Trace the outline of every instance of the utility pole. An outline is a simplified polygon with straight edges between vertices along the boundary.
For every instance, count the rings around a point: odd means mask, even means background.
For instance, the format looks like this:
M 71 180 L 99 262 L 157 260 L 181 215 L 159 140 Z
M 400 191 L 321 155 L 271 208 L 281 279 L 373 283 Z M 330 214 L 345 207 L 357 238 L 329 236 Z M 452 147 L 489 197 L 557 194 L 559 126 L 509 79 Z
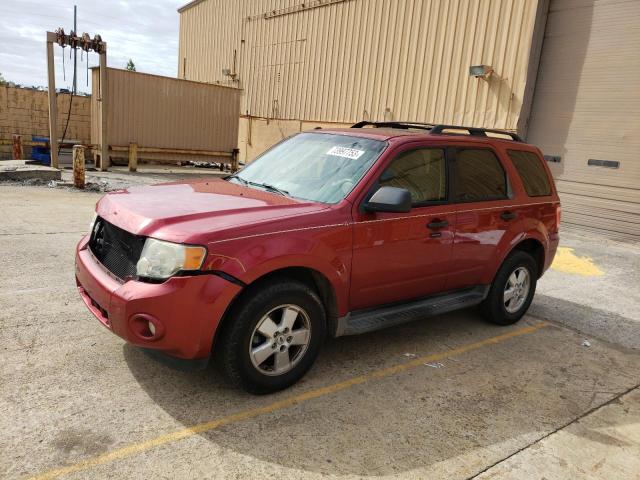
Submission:
M 106 91 L 107 76 L 106 69 L 107 61 L 106 57 L 107 51 L 107 44 L 101 40 L 100 34 L 91 39 L 88 33 L 84 33 L 79 37 L 75 31 L 70 35 L 66 35 L 63 29 L 59 28 L 54 32 L 46 32 L 46 43 L 48 78 L 49 116 L 50 146 L 51 164 L 52 168 L 58 168 L 57 107 L 55 83 L 55 69 L 53 51 L 54 42 L 63 47 L 81 48 L 86 52 L 93 51 L 99 54 L 100 74 L 100 113 L 102 138 L 100 147 L 101 157 L 101 170 L 107 170 L 109 165 L 109 146 L 106 136 L 107 132 L 106 125 L 107 112 Z
M 73 48 L 74 54 L 73 86 L 72 91 L 72 95 L 77 95 L 77 48 Z M 77 34 L 77 7 L 78 6 L 74 5 L 74 14 L 73 31 L 76 36 Z
M 99 88 L 100 122 L 101 139 L 100 148 L 100 171 L 108 171 L 110 165 L 109 150 L 109 144 L 107 138 L 107 104 L 107 71 L 106 44 L 104 50 L 99 56 L 99 80 L 100 84 Z
M 48 79 L 49 120 L 49 128 L 50 136 L 49 140 L 50 152 L 50 166 L 54 168 L 58 168 L 57 114 L 57 96 L 55 88 L 55 70 L 54 61 L 53 44 L 57 39 L 55 33 L 47 32 L 47 41 L 46 45 L 47 57 Z

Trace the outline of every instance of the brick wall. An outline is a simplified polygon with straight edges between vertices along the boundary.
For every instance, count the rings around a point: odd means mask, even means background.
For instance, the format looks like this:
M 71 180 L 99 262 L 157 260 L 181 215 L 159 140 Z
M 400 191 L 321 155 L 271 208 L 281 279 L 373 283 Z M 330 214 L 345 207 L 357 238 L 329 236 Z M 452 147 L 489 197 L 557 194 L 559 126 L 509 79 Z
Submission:
M 16 87 L 0 86 L 0 139 L 11 139 L 13 134 L 19 134 L 23 136 L 23 140 L 31 140 L 32 136 L 40 136 L 49 137 L 48 116 L 48 93 L 30 89 Z M 90 143 L 90 125 L 91 119 L 90 108 L 90 97 L 77 97 L 73 98 L 69 124 L 65 138 L 87 144 Z M 58 138 L 62 137 L 68 113 L 70 98 L 70 94 L 57 94 L 58 114 Z M 11 145 L 0 145 L 0 159 L 11 158 Z M 25 157 L 30 157 L 30 148 L 25 147 Z

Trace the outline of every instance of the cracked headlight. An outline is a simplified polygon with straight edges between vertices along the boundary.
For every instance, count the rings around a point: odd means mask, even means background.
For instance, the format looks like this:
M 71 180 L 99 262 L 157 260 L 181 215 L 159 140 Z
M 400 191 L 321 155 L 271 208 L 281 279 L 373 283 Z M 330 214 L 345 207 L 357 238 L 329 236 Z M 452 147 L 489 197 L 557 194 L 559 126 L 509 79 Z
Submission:
M 199 270 L 201 267 L 206 255 L 206 249 L 201 246 L 195 246 L 172 243 L 151 238 L 147 238 L 144 245 L 139 261 L 137 263 L 137 276 L 158 279 L 165 279 L 170 277 L 180 271 L 190 271 Z

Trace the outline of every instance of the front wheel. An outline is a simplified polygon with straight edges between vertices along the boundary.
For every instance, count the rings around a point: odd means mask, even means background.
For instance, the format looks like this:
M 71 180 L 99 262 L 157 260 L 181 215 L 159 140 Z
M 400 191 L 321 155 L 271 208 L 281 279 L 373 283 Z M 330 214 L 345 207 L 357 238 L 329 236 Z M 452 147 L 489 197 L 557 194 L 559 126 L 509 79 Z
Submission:
M 523 251 L 515 251 L 507 257 L 497 274 L 487 296 L 482 305 L 483 314 L 489 321 L 501 325 L 509 325 L 517 322 L 527 311 L 532 301 L 535 292 L 537 280 L 537 268 L 536 263 L 532 256 Z
M 283 389 L 297 382 L 309 369 L 317 356 L 326 332 L 324 307 L 315 291 L 304 284 L 294 280 L 285 280 L 275 283 L 265 284 L 256 287 L 240 301 L 239 305 L 231 313 L 232 317 L 220 340 L 218 360 L 223 371 L 232 383 L 252 393 L 268 393 Z

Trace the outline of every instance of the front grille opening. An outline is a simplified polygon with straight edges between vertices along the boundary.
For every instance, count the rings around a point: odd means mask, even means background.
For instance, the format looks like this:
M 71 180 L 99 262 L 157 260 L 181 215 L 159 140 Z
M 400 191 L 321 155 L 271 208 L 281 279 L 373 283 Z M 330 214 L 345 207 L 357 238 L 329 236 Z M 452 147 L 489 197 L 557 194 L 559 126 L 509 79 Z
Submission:
M 108 312 L 97 303 L 94 299 L 89 296 L 89 298 L 93 307 L 95 307 L 101 314 L 103 318 L 108 319 L 109 317 Z
M 89 246 L 92 252 L 99 262 L 113 274 L 120 279 L 123 280 L 136 277 L 136 265 L 140 257 L 146 237 L 135 235 L 124 230 L 108 222 L 100 217 L 98 217 L 94 225 L 89 242 Z
M 109 315 L 106 309 L 105 309 L 84 289 L 78 281 L 77 282 L 78 286 L 82 296 L 87 304 L 94 308 L 99 314 L 98 319 L 104 324 L 109 327 L 111 326 L 109 319 Z M 97 315 L 95 311 L 93 313 Z

